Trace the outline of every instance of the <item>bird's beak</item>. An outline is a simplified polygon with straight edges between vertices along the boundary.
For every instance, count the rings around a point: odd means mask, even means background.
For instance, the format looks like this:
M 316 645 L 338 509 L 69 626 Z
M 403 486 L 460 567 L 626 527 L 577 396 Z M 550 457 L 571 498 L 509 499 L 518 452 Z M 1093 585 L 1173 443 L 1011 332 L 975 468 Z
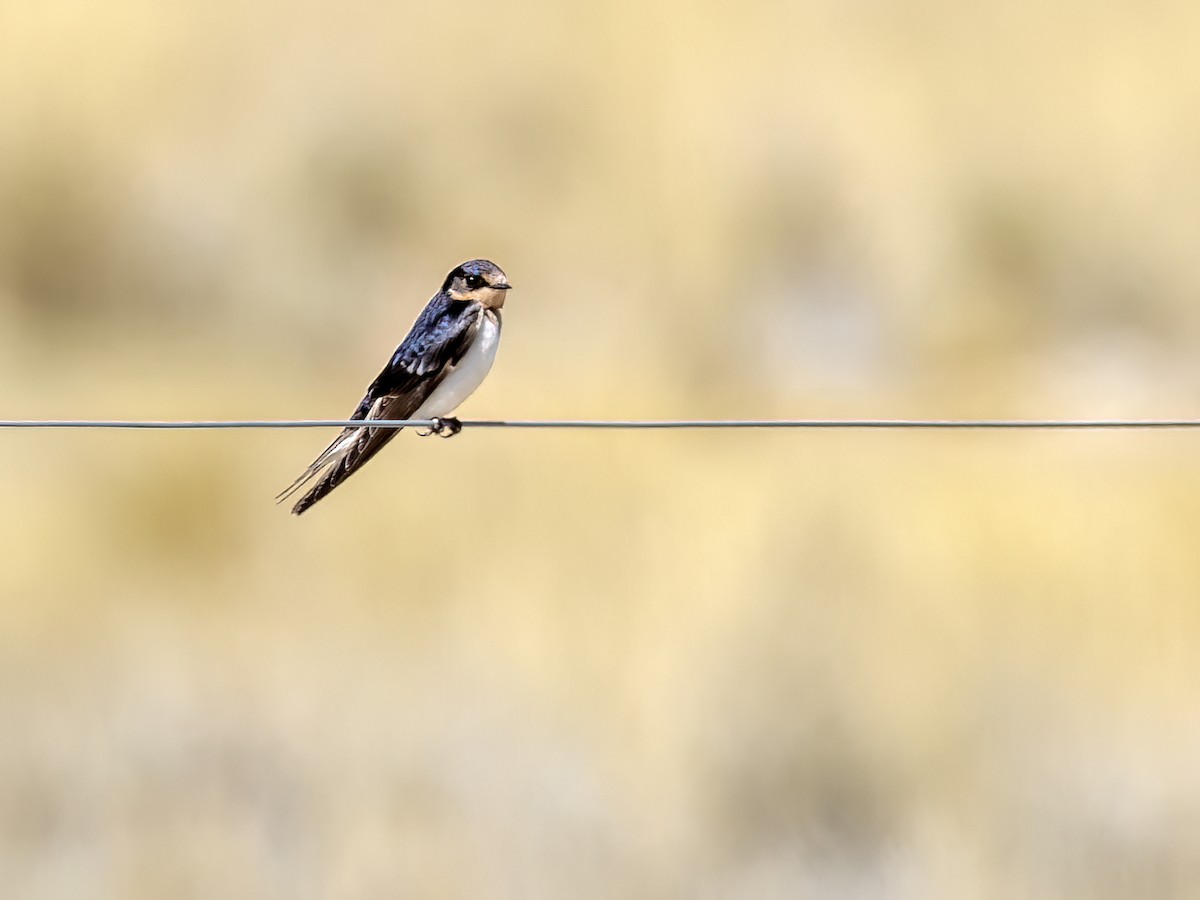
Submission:
M 493 289 L 497 290 L 506 291 L 511 289 L 512 285 L 508 283 L 502 283 L 498 284 L 492 285 Z

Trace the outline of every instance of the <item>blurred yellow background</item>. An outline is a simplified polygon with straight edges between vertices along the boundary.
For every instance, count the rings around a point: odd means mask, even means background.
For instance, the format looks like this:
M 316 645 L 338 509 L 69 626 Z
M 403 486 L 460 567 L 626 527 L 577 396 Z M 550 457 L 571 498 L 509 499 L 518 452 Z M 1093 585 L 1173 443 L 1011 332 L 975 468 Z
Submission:
M 323 432 L 0 432 L 0 896 L 18 898 L 1194 897 L 1200 894 L 1200 437 L 1189 433 L 534 432 L 483 430 L 442 442 L 406 435 L 300 521 L 271 500 L 329 439 Z M 470 256 L 495 258 L 514 282 L 498 366 L 463 417 L 1195 416 L 1200 385 L 1200 7 L 1188 2 L 747 2 L 457 3 L 11 0 L 0 6 L 0 403 L 3 417 L 315 418 L 346 416 L 448 270 Z

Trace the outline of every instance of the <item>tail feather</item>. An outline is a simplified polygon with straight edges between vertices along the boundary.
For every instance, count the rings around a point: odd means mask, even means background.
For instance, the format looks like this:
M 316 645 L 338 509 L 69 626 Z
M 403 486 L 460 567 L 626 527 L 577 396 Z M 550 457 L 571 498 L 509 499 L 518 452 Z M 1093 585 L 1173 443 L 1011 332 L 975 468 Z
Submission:
M 288 499 L 320 473 L 335 457 L 338 453 L 347 450 L 353 443 L 347 440 L 352 437 L 360 429 L 356 428 L 345 428 L 289 486 L 274 497 L 277 504 Z
M 327 450 L 299 480 L 282 495 L 281 499 L 285 499 L 317 475 L 321 469 L 326 468 L 320 479 L 292 508 L 292 514 L 300 515 L 342 483 L 368 461 L 402 429 L 394 428 L 377 428 L 363 427 L 357 429 L 354 441 L 345 447 L 341 447 L 342 439 L 335 443 L 336 455 L 331 456 Z
M 291 485 L 277 496 L 277 503 L 289 498 L 319 475 L 321 479 L 293 506 L 292 513 L 299 515 L 325 496 L 368 461 L 403 429 L 388 427 L 371 427 L 369 423 L 372 419 L 405 419 L 418 409 L 428 394 L 436 385 L 437 379 L 428 379 L 418 387 L 401 394 L 384 394 L 376 397 L 374 384 L 350 419 L 363 421 L 362 425 L 347 427 L 336 438 Z
M 332 469 L 292 507 L 292 513 L 297 516 L 301 514 L 333 490 L 337 483 L 333 480 L 333 471 Z

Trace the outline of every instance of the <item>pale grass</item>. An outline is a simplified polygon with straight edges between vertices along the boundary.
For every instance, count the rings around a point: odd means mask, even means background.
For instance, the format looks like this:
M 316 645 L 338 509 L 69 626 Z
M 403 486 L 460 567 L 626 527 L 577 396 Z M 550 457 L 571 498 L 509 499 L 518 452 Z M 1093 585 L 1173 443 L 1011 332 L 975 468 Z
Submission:
M 1200 723 L 1194 693 L 1200 670 L 1200 448 L 1192 434 L 574 433 L 485 431 L 436 442 L 407 434 L 301 521 L 270 501 L 327 439 L 323 433 L 0 433 L 0 897 L 1191 897 L 1200 889 Z M 446 270 L 470 255 L 494 256 L 516 284 L 496 371 L 462 413 L 477 417 L 1194 415 L 1199 333 L 1196 5 L 919 3 L 462 5 L 47 2 L 0 8 L 0 398 L 6 416 L 179 418 L 316 417 L 346 415 Z

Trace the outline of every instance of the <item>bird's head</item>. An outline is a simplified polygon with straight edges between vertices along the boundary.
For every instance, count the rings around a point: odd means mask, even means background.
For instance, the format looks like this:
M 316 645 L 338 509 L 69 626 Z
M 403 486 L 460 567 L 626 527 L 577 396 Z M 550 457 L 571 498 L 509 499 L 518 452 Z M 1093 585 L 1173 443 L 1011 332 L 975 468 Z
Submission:
M 462 264 L 449 273 L 441 289 L 456 301 L 475 301 L 486 307 L 496 309 L 503 307 L 506 293 L 511 287 L 504 272 L 492 262 L 482 259 L 476 259 Z

